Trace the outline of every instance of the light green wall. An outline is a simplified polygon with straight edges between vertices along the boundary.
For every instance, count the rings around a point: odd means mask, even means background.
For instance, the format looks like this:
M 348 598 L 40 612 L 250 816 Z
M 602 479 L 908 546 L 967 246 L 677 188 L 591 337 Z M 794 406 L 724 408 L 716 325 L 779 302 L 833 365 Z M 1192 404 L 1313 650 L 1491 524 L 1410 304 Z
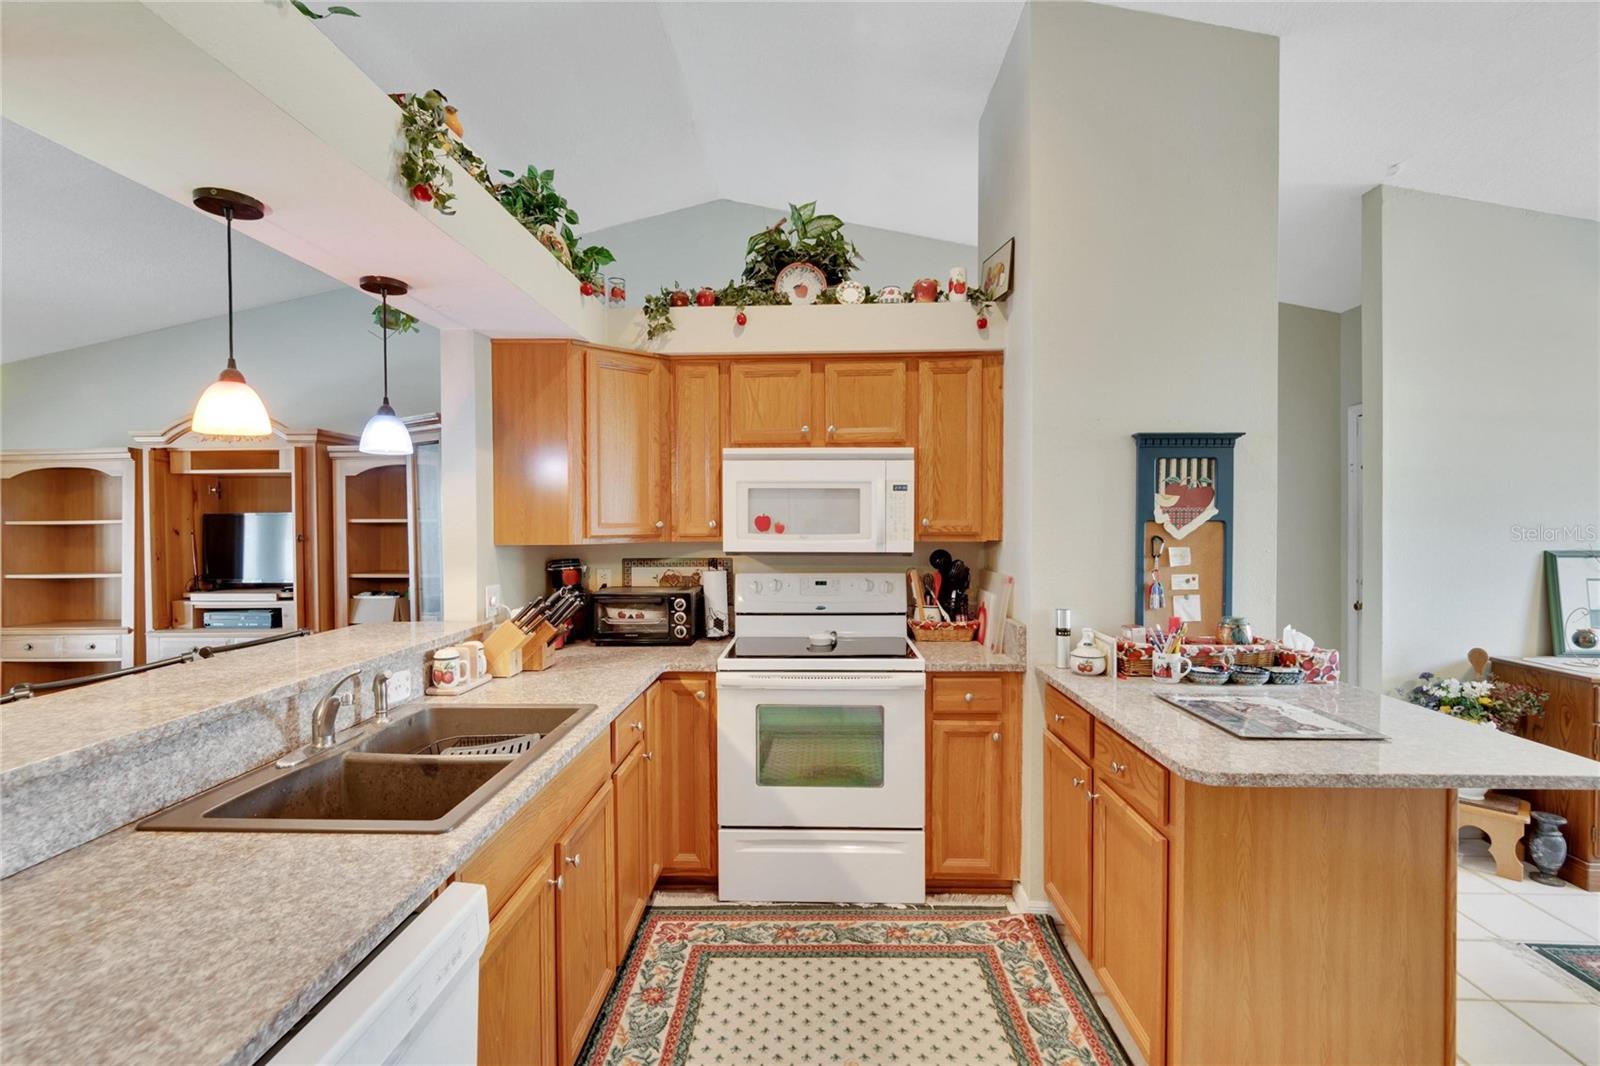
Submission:
M 1342 549 L 1341 490 L 1343 475 L 1340 337 L 1341 315 L 1288 304 L 1279 304 L 1277 623 L 1293 625 L 1330 648 L 1341 644 L 1342 610 L 1340 554 Z

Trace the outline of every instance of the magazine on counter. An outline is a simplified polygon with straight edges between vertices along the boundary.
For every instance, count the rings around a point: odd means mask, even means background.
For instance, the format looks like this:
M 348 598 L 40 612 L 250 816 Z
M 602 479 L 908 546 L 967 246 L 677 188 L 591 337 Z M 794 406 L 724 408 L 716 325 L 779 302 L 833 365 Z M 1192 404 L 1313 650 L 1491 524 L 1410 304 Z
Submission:
M 1384 735 L 1351 724 L 1318 711 L 1274 696 L 1247 694 L 1196 694 L 1160 695 L 1161 699 L 1242 739 L 1287 740 L 1386 740 Z

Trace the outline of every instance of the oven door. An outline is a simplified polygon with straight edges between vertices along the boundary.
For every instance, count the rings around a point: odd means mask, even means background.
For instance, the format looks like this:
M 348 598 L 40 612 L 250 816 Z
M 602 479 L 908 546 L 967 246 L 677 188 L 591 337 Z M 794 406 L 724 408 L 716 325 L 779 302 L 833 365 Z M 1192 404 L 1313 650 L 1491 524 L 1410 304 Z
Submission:
M 887 674 L 718 672 L 718 821 L 722 827 L 921 828 L 924 822 L 924 675 L 920 673 Z

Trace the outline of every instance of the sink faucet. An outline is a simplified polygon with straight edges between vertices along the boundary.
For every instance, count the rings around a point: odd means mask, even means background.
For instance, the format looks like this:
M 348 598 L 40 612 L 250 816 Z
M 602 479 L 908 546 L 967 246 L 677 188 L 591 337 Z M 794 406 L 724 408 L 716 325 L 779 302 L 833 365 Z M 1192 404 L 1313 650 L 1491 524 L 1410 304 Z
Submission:
M 333 684 L 326 694 L 315 707 L 312 720 L 312 740 L 311 747 L 315 749 L 325 749 L 333 746 L 335 742 L 335 723 L 340 705 L 337 696 L 338 689 L 349 681 L 360 677 L 359 669 L 347 675 Z
M 380 726 L 388 724 L 388 699 L 387 684 L 391 678 L 390 672 L 380 670 L 375 674 L 372 684 L 374 703 L 374 715 L 373 722 Z

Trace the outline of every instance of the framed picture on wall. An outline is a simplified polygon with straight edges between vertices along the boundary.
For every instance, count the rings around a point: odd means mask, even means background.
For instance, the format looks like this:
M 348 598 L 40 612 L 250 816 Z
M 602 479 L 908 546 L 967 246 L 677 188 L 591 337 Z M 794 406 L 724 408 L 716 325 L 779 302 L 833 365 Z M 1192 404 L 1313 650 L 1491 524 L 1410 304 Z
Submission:
M 1545 551 L 1547 588 L 1554 653 L 1559 656 L 1600 656 L 1600 550 Z
M 1004 301 L 1011 295 L 1014 285 L 1014 238 L 1007 240 L 1001 247 L 983 261 L 981 272 L 981 286 L 997 301 Z

